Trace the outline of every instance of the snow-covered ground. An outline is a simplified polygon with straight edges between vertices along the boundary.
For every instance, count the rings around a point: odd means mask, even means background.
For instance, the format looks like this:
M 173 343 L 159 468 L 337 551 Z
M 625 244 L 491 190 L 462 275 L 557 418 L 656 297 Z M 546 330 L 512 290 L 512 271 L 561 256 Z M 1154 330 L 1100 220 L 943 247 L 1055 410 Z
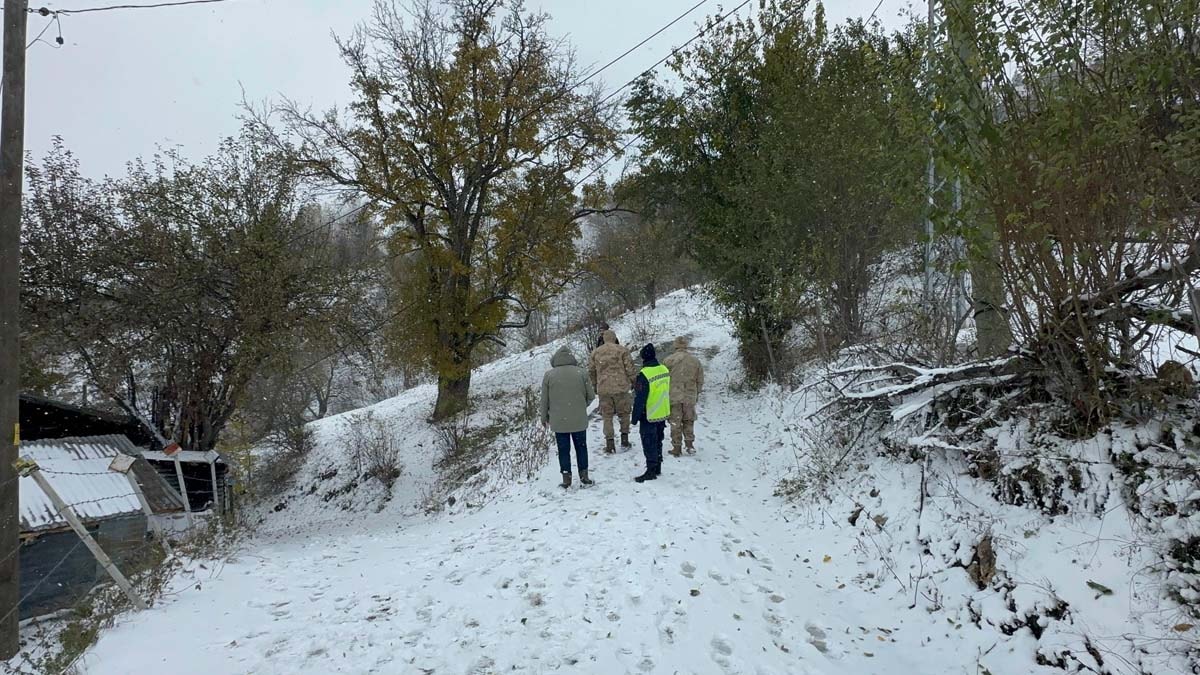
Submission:
M 319 423 L 320 446 L 277 512 L 268 511 L 259 534 L 207 581 L 180 589 L 150 611 L 128 615 L 79 663 L 84 673 L 463 673 L 747 673 L 751 674 L 992 673 L 1063 672 L 1035 662 L 1038 647 L 1079 649 L 1083 634 L 1109 638 L 1140 631 L 1130 571 L 1142 563 L 1123 549 L 1129 526 L 1083 514 L 1050 520 L 1027 509 L 999 506 L 969 478 L 932 488 L 922 527 L 948 529 L 931 546 L 972 545 L 977 521 L 995 527 L 999 563 L 1017 584 L 1007 597 L 976 589 L 962 569 L 918 569 L 922 556 L 912 542 L 920 466 L 863 458 L 835 488 L 842 497 L 817 504 L 792 504 L 774 493 L 796 461 L 791 440 L 813 402 L 796 393 L 740 391 L 737 352 L 727 326 L 700 297 L 681 291 L 661 302 L 658 309 L 614 323 L 624 343 L 636 332 L 664 342 L 678 333 L 690 334 L 710 373 L 701 402 L 696 457 L 666 458 L 661 479 L 638 486 L 630 479 L 642 470 L 640 448 L 604 456 L 598 418 L 589 430 L 594 488 L 562 490 L 549 446 L 545 464 L 531 481 L 507 484 L 482 476 L 476 505 L 465 494 L 439 513 L 423 513 L 434 488 L 437 434 L 426 422 L 434 391 L 424 386 L 373 407 L 373 416 L 395 430 L 405 468 L 388 501 L 378 486 L 338 483 L 348 472 L 342 439 L 361 411 Z M 520 390 L 538 381 L 558 343 L 492 363 L 475 374 L 481 416 L 493 421 L 515 409 Z M 1045 606 L 1047 596 L 1066 598 L 1074 620 L 1046 622 L 1040 642 L 1029 628 L 1000 629 L 1013 611 Z M 1087 581 L 1101 583 L 1114 594 L 1094 598 Z M 866 507 L 854 527 L 846 523 L 856 502 Z M 958 514 L 980 515 L 983 520 L 955 521 Z

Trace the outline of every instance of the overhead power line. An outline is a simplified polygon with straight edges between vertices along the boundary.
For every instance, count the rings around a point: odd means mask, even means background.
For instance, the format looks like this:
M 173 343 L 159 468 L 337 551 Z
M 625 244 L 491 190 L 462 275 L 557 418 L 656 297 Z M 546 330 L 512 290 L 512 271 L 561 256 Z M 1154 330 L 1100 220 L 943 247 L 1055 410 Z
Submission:
M 722 69 L 722 73 L 733 66 L 752 49 L 770 34 L 774 32 L 780 27 L 800 14 L 803 10 L 803 4 L 777 21 L 769 27 L 764 27 L 761 33 L 753 40 L 745 45 L 732 56 Z M 591 171 L 573 184 L 573 188 L 581 185 L 626 151 L 635 143 L 644 137 L 644 132 L 638 132 L 627 142 L 611 154 Z M 680 101 L 687 101 L 698 92 L 700 88 L 695 88 L 681 96 Z M 680 47 L 681 49 L 703 35 L 703 31 L 691 40 Z M 748 3 L 742 3 L 729 14 L 736 12 Z M 655 67 L 659 65 L 667 59 L 663 58 Z
M 515 120 L 514 125 L 522 122 L 548 105 L 553 103 L 592 80 L 691 14 L 709 0 L 701 0 L 660 28 L 599 68 L 591 72 L 558 93 L 543 105 L 522 115 Z M 753 0 L 744 0 L 740 5 L 730 12 L 718 16 L 714 22 L 704 28 L 682 45 L 672 50 L 668 55 L 621 86 L 611 92 L 590 109 L 594 112 L 622 91 L 628 88 L 711 29 Z M 305 231 L 288 240 L 286 244 L 292 243 L 308 236 L 341 220 L 361 212 L 371 205 L 367 202 L 349 211 Z M 447 162 L 455 162 L 465 157 L 471 152 L 485 145 L 487 141 L 479 140 L 469 145 L 449 158 Z M 581 118 L 577 117 L 573 122 L 578 122 Z
M 703 36 L 709 31 L 749 4 L 753 0 L 745 0 L 731 11 L 719 15 L 705 26 L 686 42 L 675 48 L 666 56 L 612 92 L 595 107 L 597 108 L 605 102 L 632 85 Z M 703 3 L 698 3 L 667 25 L 622 54 L 571 87 L 572 90 L 585 83 L 616 63 L 670 26 L 688 15 Z M 403 313 L 408 307 L 403 307 L 398 310 L 390 313 L 380 321 L 369 327 L 359 336 L 361 338 L 381 330 Z M 327 359 L 345 351 L 344 346 L 292 371 L 292 375 L 315 367 Z M 365 209 L 369 204 L 364 204 L 296 237 L 301 238 L 333 223 Z M 614 153 L 584 179 L 592 175 L 631 145 L 632 141 Z M 460 159 L 469 151 L 481 143 L 477 143 L 453 157 L 451 161 Z M 750 45 L 755 44 L 764 37 L 767 31 Z M 733 62 L 740 58 L 741 52 L 733 58 Z M 584 180 L 576 182 L 573 187 L 578 187 Z M 389 260 L 395 259 L 399 255 L 392 255 Z M 772 29 L 783 23 L 782 19 Z M 784 19 L 792 17 L 794 12 Z
M 746 0 L 728 12 L 718 15 L 715 19 L 687 41 L 671 50 L 668 54 L 640 73 L 635 77 L 613 91 L 598 103 L 597 106 L 602 105 L 615 97 L 621 92 L 637 83 L 642 78 L 650 74 L 660 66 L 681 52 L 697 40 L 704 36 L 707 32 L 738 12 L 753 0 Z
M 589 81 L 605 70 L 623 59 L 656 37 L 664 32 L 700 7 L 708 2 L 708 0 L 701 0 L 685 12 L 612 60 L 596 71 L 590 74 L 571 87 L 575 88 Z
M 725 71 L 731 67 L 770 34 L 798 15 L 802 11 L 802 7 L 789 13 L 769 27 L 765 27 L 757 37 L 733 55 L 724 67 Z M 653 66 L 617 90 L 618 91 L 629 86 L 690 44 L 704 35 L 709 30 L 747 5 L 752 0 L 746 0 L 733 10 L 720 16 L 685 43 L 673 50 L 668 56 L 661 59 Z M 639 133 L 582 179 L 574 183 L 573 188 L 580 185 L 631 146 L 643 134 Z M 403 308 L 390 314 L 381 321 L 364 331 L 363 336 L 369 335 L 383 328 L 408 308 Z M 296 373 L 315 367 L 326 359 L 344 351 L 344 349 L 338 349 L 294 371 Z M 693 94 L 695 90 L 684 97 L 685 100 Z M 398 256 L 391 256 L 391 260 Z
M 26 45 L 27 50 L 35 44 L 40 42 L 54 49 L 60 49 L 64 42 L 62 35 L 61 24 L 59 16 L 53 14 L 35 38 Z M 55 40 L 55 44 L 52 44 L 42 39 L 51 27 L 56 25 L 58 26 L 58 34 Z
M 173 2 L 165 2 L 145 4 L 126 4 L 103 6 L 75 9 L 51 9 L 43 7 L 38 9 L 29 8 L 29 13 L 37 13 L 43 16 L 56 15 L 66 15 L 121 10 L 152 9 L 227 2 L 231 0 L 178 0 Z

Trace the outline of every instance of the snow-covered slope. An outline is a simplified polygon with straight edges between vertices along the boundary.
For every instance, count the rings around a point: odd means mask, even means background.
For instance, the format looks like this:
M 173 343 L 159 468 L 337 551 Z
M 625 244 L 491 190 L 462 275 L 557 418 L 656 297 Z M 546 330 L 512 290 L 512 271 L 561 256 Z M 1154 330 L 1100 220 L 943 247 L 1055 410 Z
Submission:
M 260 534 L 208 581 L 181 589 L 154 609 L 124 618 L 81 663 L 85 673 L 551 673 L 827 673 L 1061 673 L 1036 661 L 1039 647 L 1081 651 L 1085 634 L 1099 638 L 1140 632 L 1127 582 L 1139 561 L 1121 554 L 1125 527 L 1086 515 L 1049 520 L 1029 510 L 998 505 L 969 479 L 934 489 L 922 523 L 934 547 L 975 541 L 974 520 L 956 517 L 982 513 L 996 532 L 998 563 L 1016 582 L 1008 597 L 974 588 L 963 569 L 921 569 L 913 538 L 920 467 L 864 457 L 835 485 L 833 500 L 796 505 L 775 495 L 779 481 L 795 466 L 795 435 L 818 402 L 802 392 L 742 391 L 736 349 L 728 328 L 702 298 L 680 291 L 656 309 L 615 323 L 623 341 L 690 334 L 710 373 L 701 404 L 696 457 L 666 458 L 661 479 L 638 486 L 629 479 L 641 470 L 640 451 L 604 456 L 598 419 L 589 428 L 594 488 L 561 490 L 548 446 L 544 465 L 530 481 L 510 485 L 485 476 L 444 511 L 428 516 L 421 507 L 435 482 L 439 438 L 426 421 L 434 392 L 423 387 L 374 407 L 374 416 L 396 432 L 405 467 L 389 501 L 369 482 L 347 489 L 338 480 L 348 469 L 344 440 L 354 413 L 320 423 L 320 447 L 281 509 L 267 515 Z M 515 392 L 538 382 L 556 344 L 490 364 L 476 373 L 477 413 L 487 423 L 519 407 Z M 1072 619 L 1032 618 L 1039 630 L 1004 622 L 1060 596 L 1070 601 Z M 1086 580 L 1106 585 L 1114 594 L 1094 599 Z M 853 527 L 847 523 L 856 502 L 865 507 Z M 1112 671 L 1124 672 L 1121 656 L 1111 657 Z M 503 445 L 515 429 L 494 439 Z

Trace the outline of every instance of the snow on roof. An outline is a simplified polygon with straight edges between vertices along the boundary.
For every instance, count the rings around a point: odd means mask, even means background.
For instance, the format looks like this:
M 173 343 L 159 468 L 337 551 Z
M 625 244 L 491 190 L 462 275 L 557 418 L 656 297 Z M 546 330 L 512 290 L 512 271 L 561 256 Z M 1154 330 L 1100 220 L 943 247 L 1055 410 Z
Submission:
M 167 455 L 160 451 L 145 450 L 140 453 L 142 457 L 148 460 L 159 461 L 172 461 L 177 457 L 182 463 L 202 463 L 209 464 L 222 461 L 221 456 L 216 452 L 211 450 L 206 452 L 182 450 L 174 455 Z
M 21 443 L 20 456 L 36 462 L 47 480 L 83 521 L 98 520 L 131 513 L 140 513 L 142 508 L 136 494 L 125 475 L 108 470 L 109 464 L 119 453 L 137 457 L 138 451 L 125 436 L 112 435 L 81 438 L 48 439 Z M 19 484 L 21 528 L 23 532 L 58 528 L 69 525 L 32 478 L 22 477 Z

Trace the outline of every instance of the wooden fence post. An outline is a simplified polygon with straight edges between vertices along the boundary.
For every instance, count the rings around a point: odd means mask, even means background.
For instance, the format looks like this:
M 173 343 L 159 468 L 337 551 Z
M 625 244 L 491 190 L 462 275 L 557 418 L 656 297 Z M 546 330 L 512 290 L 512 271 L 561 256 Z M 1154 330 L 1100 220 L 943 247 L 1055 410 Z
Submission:
M 218 495 L 218 476 L 215 464 L 215 458 L 210 458 L 211 488 L 212 499 L 214 512 L 219 515 L 224 511 Z
M 41 473 L 36 463 L 28 460 L 21 462 L 22 474 L 30 477 L 35 481 L 74 530 L 96 559 L 137 609 L 144 610 L 148 607 L 134 590 L 129 582 L 109 557 L 92 537 L 71 507 L 64 502 L 52 486 Z
M 176 444 L 170 444 L 176 448 L 173 454 L 164 450 L 173 459 L 177 479 L 179 486 L 179 491 L 183 501 L 184 506 L 189 529 L 194 527 L 194 522 L 191 508 L 181 463 L 178 456 L 181 451 Z

